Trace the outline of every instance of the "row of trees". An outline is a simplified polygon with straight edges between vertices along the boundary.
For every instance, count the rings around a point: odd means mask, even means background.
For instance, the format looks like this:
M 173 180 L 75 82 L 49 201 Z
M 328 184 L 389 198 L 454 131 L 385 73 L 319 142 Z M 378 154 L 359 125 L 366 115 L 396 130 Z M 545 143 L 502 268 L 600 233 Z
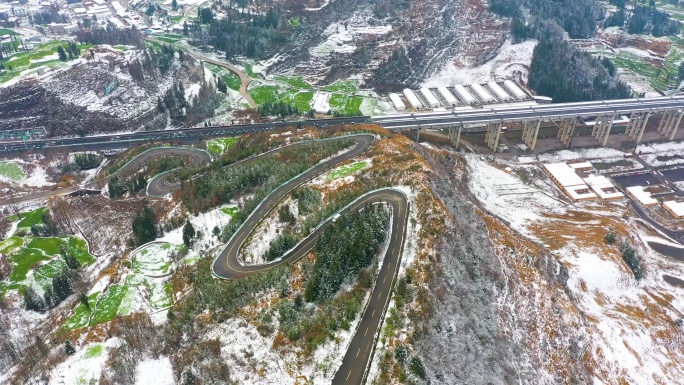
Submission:
M 197 46 L 210 45 L 217 50 L 226 52 L 226 58 L 231 59 L 237 56 L 244 56 L 257 59 L 263 59 L 271 56 L 287 41 L 289 29 L 281 26 L 282 15 L 277 9 L 273 8 L 264 14 L 238 13 L 234 17 L 233 12 L 228 12 L 228 19 L 214 19 L 213 14 L 209 8 L 198 9 L 198 15 L 200 23 L 209 24 L 208 30 L 199 27 L 199 23 L 189 27 L 190 43 Z
M 325 142 L 293 150 L 283 151 L 273 157 L 259 159 L 251 162 L 223 168 L 218 164 L 200 177 L 189 182 L 184 182 L 180 190 L 183 204 L 192 212 L 203 212 L 211 208 L 234 200 L 237 195 L 261 185 L 268 193 L 281 183 L 299 174 L 320 160 L 334 154 L 346 145 L 343 141 Z M 246 151 L 242 154 L 246 156 L 251 155 L 250 151 Z M 240 148 L 235 149 L 240 152 Z
M 631 94 L 629 87 L 619 79 L 613 64 L 606 58 L 600 59 L 578 49 L 563 38 L 562 31 L 553 28 L 553 23 L 549 28 L 550 33 L 540 39 L 539 44 L 535 47 L 530 70 L 529 85 L 539 93 L 553 98 L 554 102 L 570 102 L 594 100 L 628 98 Z
M 300 116 L 304 114 L 304 111 L 301 111 L 293 104 L 286 103 L 281 101 L 275 102 L 267 102 L 260 106 L 258 111 L 261 117 L 268 117 L 277 116 L 283 119 L 290 116 Z M 309 110 L 307 114 L 312 116 L 313 110 Z
M 171 46 L 163 45 L 159 48 L 153 47 L 144 47 L 141 59 L 135 59 L 128 63 L 128 72 L 135 81 L 141 82 L 147 79 L 156 79 L 167 74 L 170 71 L 176 57 L 176 52 Z M 179 61 L 183 62 L 185 58 L 184 52 L 179 49 L 178 54 Z
M 133 25 L 130 29 L 119 29 L 111 27 L 104 28 L 98 27 L 88 29 L 90 30 L 81 29 L 76 32 L 76 39 L 80 42 L 95 45 L 101 44 L 118 45 L 128 45 L 135 46 L 139 48 L 143 47 L 143 36 L 139 30 Z
M 580 39 L 590 38 L 594 35 L 596 28 L 596 20 L 603 19 L 604 10 L 595 0 L 490 0 L 490 11 L 502 16 L 513 18 L 513 26 L 514 37 L 520 40 L 529 38 L 527 29 L 521 28 L 526 25 L 539 25 L 541 21 L 554 21 L 566 31 L 571 38 Z
M 59 60 L 63 61 L 72 60 L 80 56 L 80 50 L 77 44 L 71 42 L 64 47 L 59 46 L 57 50 Z M 68 58 L 66 57 L 68 53 Z
M 311 275 L 306 282 L 305 297 L 307 301 L 321 301 L 332 297 L 339 289 L 345 280 L 355 277 L 361 269 L 369 267 L 377 252 L 378 247 L 384 242 L 389 218 L 387 211 L 381 205 L 367 205 L 360 211 L 352 211 L 338 218 L 337 222 L 328 224 L 316 243 L 315 252 L 317 257 Z
M 511 27 L 514 40 L 519 41 L 535 37 L 539 42 L 534 51 L 530 71 L 529 86 L 540 94 L 553 98 L 554 102 L 565 102 L 625 98 L 631 96 L 631 91 L 627 85 L 619 79 L 613 64 L 607 59 L 597 59 L 579 49 L 565 40 L 565 32 L 572 38 L 589 38 L 595 34 L 595 22 L 603 17 L 603 9 L 593 0 L 564 0 L 560 1 L 540 0 L 492 0 L 490 4 L 491 10 L 503 16 L 512 17 Z

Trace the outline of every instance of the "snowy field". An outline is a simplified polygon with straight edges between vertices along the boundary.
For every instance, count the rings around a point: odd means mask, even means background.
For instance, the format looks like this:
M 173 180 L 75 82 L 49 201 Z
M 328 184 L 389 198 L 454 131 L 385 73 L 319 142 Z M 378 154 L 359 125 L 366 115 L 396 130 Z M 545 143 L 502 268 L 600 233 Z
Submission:
M 479 84 L 511 77 L 514 71 L 522 71 L 524 77 L 523 79 L 526 83 L 528 71 L 527 68 L 531 64 L 533 50 L 537 43 L 536 41 L 527 41 L 517 44 L 513 44 L 508 39 L 501 48 L 497 56 L 489 62 L 477 67 L 469 67 L 457 66 L 451 61 L 447 62 L 443 68 L 435 75 L 427 79 L 422 83 L 422 87 L 430 87 L 451 86 L 459 84 L 465 85 L 478 83 Z
M 637 147 L 636 152 L 642 154 L 639 156 L 650 165 L 655 167 L 664 166 L 676 165 L 684 163 L 684 142 L 680 141 L 681 142 L 665 142 L 641 144 Z

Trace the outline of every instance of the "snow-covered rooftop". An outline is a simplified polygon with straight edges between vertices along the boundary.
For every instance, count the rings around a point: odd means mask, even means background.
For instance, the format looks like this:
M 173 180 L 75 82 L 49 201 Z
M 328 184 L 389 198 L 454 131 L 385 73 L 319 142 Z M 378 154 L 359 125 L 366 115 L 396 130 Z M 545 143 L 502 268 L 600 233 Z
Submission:
M 582 185 L 586 186 L 584 182 L 575 172 L 572 168 L 565 163 L 558 163 L 544 164 L 544 167 L 557 183 L 563 187 Z
M 582 162 L 578 163 L 571 163 L 567 165 L 574 170 L 593 169 L 593 165 L 589 162 Z
M 665 201 L 664 203 L 663 201 L 663 206 L 677 218 L 684 217 L 684 202 L 670 201 Z
M 609 179 L 604 176 L 600 175 L 591 175 L 583 179 L 600 198 L 606 200 L 623 198 L 624 194 L 618 190 L 614 186 Z
M 654 205 L 658 203 L 658 201 L 652 197 L 650 192 L 645 191 L 643 186 L 632 186 L 627 188 L 628 193 L 638 200 L 642 205 L 646 206 L 650 206 Z

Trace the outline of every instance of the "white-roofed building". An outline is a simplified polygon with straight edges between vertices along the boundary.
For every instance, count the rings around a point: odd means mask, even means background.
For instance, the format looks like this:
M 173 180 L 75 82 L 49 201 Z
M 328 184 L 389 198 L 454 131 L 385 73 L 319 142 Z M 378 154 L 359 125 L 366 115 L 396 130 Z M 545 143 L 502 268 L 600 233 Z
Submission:
M 667 211 L 674 217 L 678 219 L 680 219 L 684 218 L 684 202 L 679 202 L 671 200 L 672 201 L 667 201 L 663 202 L 663 208 Z
M 446 88 L 448 87 L 438 87 L 438 91 L 444 99 L 446 101 L 447 105 L 452 107 L 458 105 L 458 101 L 454 95 Z
M 423 105 L 418 98 L 413 92 L 413 91 L 407 88 L 403 90 L 403 93 L 406 98 L 411 106 L 415 109 L 422 109 Z
M 432 92 L 429 88 L 425 87 L 420 89 L 420 92 L 423 96 L 427 102 L 430 107 L 439 107 L 440 103 L 436 97 L 434 96 Z
M 312 107 L 316 113 L 327 114 L 331 110 L 329 102 L 331 95 L 329 92 L 323 92 L 317 91 L 314 95 L 312 105 Z
M 580 162 L 578 163 L 569 163 L 568 166 L 577 172 L 578 171 L 582 172 L 583 171 L 589 171 L 593 170 L 593 165 L 589 162 Z
M 494 97 L 485 90 L 481 85 L 477 84 L 473 84 L 472 83 L 471 88 L 480 98 L 483 103 L 489 103 L 495 101 Z
M 514 81 L 510 80 L 506 80 L 505 82 L 504 80 L 504 86 L 518 99 L 524 99 L 528 96 L 527 95 Z
M 626 188 L 627 192 L 635 199 L 641 203 L 642 205 L 647 207 L 657 205 L 658 201 L 652 197 L 650 192 L 645 191 L 643 186 L 632 186 Z
M 624 198 L 624 194 L 617 189 L 612 183 L 609 179 L 604 176 L 600 175 L 590 175 L 589 177 L 583 178 L 584 182 L 591 187 L 591 188 L 601 199 L 605 200 L 609 200 L 620 199 Z
M 394 93 L 389 93 L 389 97 L 395 108 L 399 111 L 405 111 L 406 107 L 405 105 L 398 94 Z
M 595 199 L 597 196 L 581 178 L 576 173 L 576 172 L 565 163 L 553 163 L 543 165 L 546 172 L 562 191 L 574 201 L 591 199 Z
M 489 82 L 488 85 L 491 90 L 496 94 L 500 100 L 505 101 L 509 101 L 513 99 L 506 91 L 495 82 Z
M 477 102 L 477 101 L 473 95 L 466 89 L 461 85 L 456 85 L 454 88 L 458 95 L 459 95 L 465 104 L 471 105 Z

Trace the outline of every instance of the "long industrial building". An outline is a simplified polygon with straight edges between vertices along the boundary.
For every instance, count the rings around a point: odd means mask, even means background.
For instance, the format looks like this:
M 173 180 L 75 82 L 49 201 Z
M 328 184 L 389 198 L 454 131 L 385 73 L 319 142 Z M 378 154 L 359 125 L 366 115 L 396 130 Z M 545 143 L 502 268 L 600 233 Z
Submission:
M 505 80 L 504 83 L 505 87 L 518 99 L 523 99 L 527 97 L 528 96 L 524 91 L 520 89 L 516 83 L 511 80 Z
M 458 101 L 454 95 L 446 88 L 448 87 L 438 87 L 438 91 L 445 100 L 447 103 L 447 105 L 453 107 L 453 106 L 457 106 L 459 102 Z
M 424 107 L 423 105 L 413 91 L 409 89 L 405 89 L 404 88 L 403 93 L 410 105 L 415 109 L 421 109 Z
M 402 100 L 401 99 L 398 94 L 394 93 L 392 93 L 388 95 L 395 108 L 399 111 L 405 111 L 406 107 Z
M 464 86 L 460 85 L 456 85 L 454 88 L 457 93 L 465 104 L 471 105 L 477 102 L 477 100 L 471 93 L 466 90 Z
M 420 89 L 420 93 L 423 95 L 429 106 L 434 108 L 440 106 L 440 102 L 437 99 L 433 94 L 429 88 L 425 87 Z
M 479 97 L 483 103 L 490 103 L 495 101 L 494 97 L 489 94 L 481 85 L 477 84 L 473 84 L 472 83 L 471 88 Z
M 495 82 L 489 82 L 488 84 L 489 88 L 493 91 L 500 100 L 505 101 L 509 101 L 513 99 L 508 93 Z

